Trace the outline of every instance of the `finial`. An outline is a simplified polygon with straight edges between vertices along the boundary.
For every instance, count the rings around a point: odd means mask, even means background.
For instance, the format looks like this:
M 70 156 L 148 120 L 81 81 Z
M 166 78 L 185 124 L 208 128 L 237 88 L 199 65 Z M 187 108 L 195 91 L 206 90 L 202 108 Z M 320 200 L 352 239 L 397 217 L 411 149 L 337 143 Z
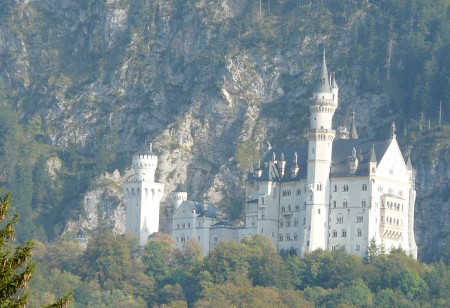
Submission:
M 371 154 L 370 158 L 370 162 L 375 162 L 375 163 L 377 162 L 375 150 L 375 146 L 376 145 L 372 144 Z
M 325 63 L 326 59 L 326 52 L 324 47 L 323 49 L 323 60 Z
M 393 122 L 391 126 L 391 136 L 394 137 L 395 135 L 396 129 L 395 122 Z
M 352 157 L 355 158 L 356 158 L 356 151 L 355 147 L 353 147 L 352 152 Z
M 152 152 L 152 143 L 150 143 L 149 146 L 149 151 Z
M 284 154 L 282 151 L 281 156 L 281 161 L 284 161 Z
M 297 164 L 298 159 L 298 155 L 296 151 L 294 154 L 294 162 L 293 160 L 294 164 Z
M 267 145 L 269 151 L 270 150 L 272 149 L 271 145 L 269 141 L 267 141 Z
M 257 169 L 261 169 L 261 160 L 258 160 L 258 165 Z
M 274 151 L 272 155 L 272 160 L 275 161 L 276 159 L 276 154 Z

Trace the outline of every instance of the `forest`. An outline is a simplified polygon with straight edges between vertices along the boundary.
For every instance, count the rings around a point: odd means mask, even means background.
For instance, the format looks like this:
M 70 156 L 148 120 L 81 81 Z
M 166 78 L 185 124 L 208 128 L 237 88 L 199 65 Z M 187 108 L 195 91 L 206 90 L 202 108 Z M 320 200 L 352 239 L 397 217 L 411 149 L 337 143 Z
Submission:
M 83 252 L 78 243 L 61 239 L 48 244 L 35 242 L 34 257 L 37 267 L 29 287 L 30 303 L 33 307 L 48 303 L 69 292 L 73 293 L 73 306 L 78 307 L 322 307 L 446 307 L 450 300 L 450 237 L 447 241 L 446 251 L 440 262 L 425 264 L 408 257 L 400 248 L 387 254 L 382 247 L 371 244 L 364 260 L 340 250 L 332 251 L 318 250 L 301 257 L 287 251 L 279 254 L 267 238 L 257 235 L 246 238 L 241 243 L 231 242 L 222 242 L 205 258 L 197 241 L 187 242 L 182 249 L 175 249 L 175 244 L 169 235 L 161 233 L 141 249 L 137 245 L 137 241 L 125 235 L 114 235 L 107 232 L 98 235 L 89 241 L 87 249 Z

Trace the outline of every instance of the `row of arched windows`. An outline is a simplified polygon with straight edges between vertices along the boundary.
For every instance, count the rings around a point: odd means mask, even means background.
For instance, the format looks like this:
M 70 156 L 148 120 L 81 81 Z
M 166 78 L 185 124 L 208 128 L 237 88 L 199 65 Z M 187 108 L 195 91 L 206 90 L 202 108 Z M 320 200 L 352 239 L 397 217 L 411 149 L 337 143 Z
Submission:
M 386 217 L 386 219 L 385 221 L 383 215 L 381 218 L 381 222 L 383 223 L 385 222 L 387 224 L 397 226 L 403 226 L 403 219 L 401 219 L 390 217 Z
M 402 211 L 404 210 L 403 204 L 393 202 L 389 202 L 389 200 L 386 204 L 386 208 L 383 200 L 382 203 L 382 208 L 385 208 L 393 210 Z
M 182 229 L 186 228 L 187 225 L 187 228 L 190 228 L 191 226 L 190 222 L 186 223 L 182 222 L 184 223 L 178 223 L 177 225 L 177 229 L 184 228 Z M 200 228 L 200 223 L 199 226 Z
M 282 240 L 288 241 L 292 241 L 292 240 L 296 241 L 298 240 L 298 236 L 296 232 L 295 234 L 294 232 L 293 237 L 288 233 L 284 235 L 283 234 L 279 234 L 279 241 L 284 241 Z
M 291 190 L 287 189 L 282 191 L 282 195 L 283 197 L 287 196 L 291 196 Z

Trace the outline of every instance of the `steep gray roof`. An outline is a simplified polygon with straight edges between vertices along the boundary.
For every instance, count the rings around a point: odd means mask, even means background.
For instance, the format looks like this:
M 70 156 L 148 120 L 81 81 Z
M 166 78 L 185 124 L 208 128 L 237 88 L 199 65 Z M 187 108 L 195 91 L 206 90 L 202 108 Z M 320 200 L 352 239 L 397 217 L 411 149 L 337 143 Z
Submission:
M 389 143 L 393 139 L 385 140 L 361 139 L 338 139 L 333 142 L 332 163 L 330 177 L 365 176 L 369 175 L 369 164 L 371 159 L 381 158 L 383 157 Z M 273 148 L 265 154 L 261 161 L 261 166 L 262 172 L 260 177 L 256 177 L 257 170 L 253 173 L 249 173 L 248 178 L 249 181 L 279 181 L 283 182 L 294 181 L 301 179 L 306 179 L 307 175 L 307 145 L 285 148 Z M 355 147 L 358 159 L 358 167 L 355 173 L 350 174 L 348 159 L 352 152 Z M 291 170 L 294 164 L 294 153 L 297 153 L 299 170 L 297 176 L 293 178 L 291 175 Z M 284 175 L 281 177 L 279 166 L 280 162 L 281 153 L 283 153 L 285 158 L 286 163 Z M 273 153 L 276 154 L 276 164 L 273 160 Z
M 373 153 L 375 157 L 382 158 L 386 150 L 390 140 L 379 141 L 371 139 L 340 139 L 333 142 L 333 147 L 331 171 L 331 177 L 358 176 L 365 176 L 369 175 L 369 165 Z M 354 147 L 356 150 L 358 161 L 358 167 L 355 174 L 349 174 L 349 167 L 348 158 Z M 374 150 L 372 154 L 372 146 Z
M 192 212 L 194 209 L 200 218 L 202 216 L 210 218 L 216 218 L 217 214 L 217 208 L 212 204 L 206 204 L 189 200 L 185 201 L 184 201 L 180 207 L 186 207 Z

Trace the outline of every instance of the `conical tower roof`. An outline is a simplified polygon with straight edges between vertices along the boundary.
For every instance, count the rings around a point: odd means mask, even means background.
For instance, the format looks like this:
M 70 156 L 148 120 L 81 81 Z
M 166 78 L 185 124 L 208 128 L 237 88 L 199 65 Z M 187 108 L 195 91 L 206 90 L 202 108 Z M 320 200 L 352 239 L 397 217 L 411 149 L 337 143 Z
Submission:
M 338 86 L 336 82 L 335 74 L 334 71 L 331 75 L 331 88 L 334 89 L 334 88 L 338 89 Z
M 350 139 L 358 139 L 358 135 L 356 127 L 355 118 L 355 113 L 356 112 L 352 111 L 352 119 L 350 131 Z
M 315 92 L 331 92 L 331 90 L 329 80 L 327 67 L 325 54 L 325 50 L 324 49 L 323 56 L 323 60 L 321 69 L 318 82 L 317 83 L 316 87 Z

